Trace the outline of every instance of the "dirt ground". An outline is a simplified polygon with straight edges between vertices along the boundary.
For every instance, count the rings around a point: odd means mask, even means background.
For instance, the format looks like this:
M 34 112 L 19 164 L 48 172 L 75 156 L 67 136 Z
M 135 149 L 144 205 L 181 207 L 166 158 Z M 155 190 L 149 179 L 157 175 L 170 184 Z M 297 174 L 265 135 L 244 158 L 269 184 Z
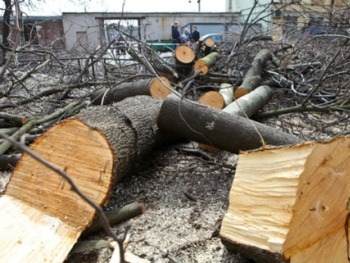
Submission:
M 122 182 L 115 186 L 108 207 L 122 206 L 135 201 L 143 203 L 145 208 L 144 213 L 141 215 L 113 228 L 117 233 L 122 234 L 126 224 L 130 224 L 130 237 L 127 250 L 140 257 L 153 262 L 162 263 L 173 262 L 177 263 L 184 262 L 198 262 L 203 263 L 207 262 L 246 263 L 250 261 L 229 251 L 223 246 L 219 237 L 219 231 L 222 219 L 228 207 L 228 196 L 234 175 L 237 156 L 227 152 L 211 153 L 200 149 L 196 152 L 190 152 L 186 150 L 198 149 L 198 144 L 191 142 L 183 143 L 164 147 L 155 151 L 139 163 L 134 171 Z M 67 259 L 66 263 L 81 262 L 108 262 L 113 249 L 105 248 L 104 249 L 81 254 L 74 254 Z M 87 240 L 108 239 L 105 234 L 101 233 L 90 237 Z

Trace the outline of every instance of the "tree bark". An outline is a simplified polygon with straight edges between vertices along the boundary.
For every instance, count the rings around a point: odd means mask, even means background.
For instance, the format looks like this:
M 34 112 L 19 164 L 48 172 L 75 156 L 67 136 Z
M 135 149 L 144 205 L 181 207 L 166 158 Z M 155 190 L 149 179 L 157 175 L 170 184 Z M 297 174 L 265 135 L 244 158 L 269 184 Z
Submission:
M 104 105 L 109 104 L 120 101 L 131 96 L 146 95 L 152 96 L 153 98 L 160 99 L 164 100 L 171 92 L 172 87 L 170 81 L 164 77 L 148 79 L 133 82 L 121 83 L 120 85 L 110 88 L 103 88 L 96 91 L 92 93 L 90 97 L 92 104 L 97 105 Z
M 203 75 L 204 75 L 208 74 L 209 70 L 209 68 L 215 64 L 218 59 L 219 55 L 217 52 L 212 52 L 206 56 L 200 59 L 199 59 L 195 62 L 194 69 L 195 72 L 199 72 Z
M 294 144 L 303 141 L 297 137 L 272 128 L 257 122 L 238 116 L 233 118 L 231 114 L 208 107 L 195 102 L 180 98 L 174 95 L 169 95 L 162 105 L 158 119 L 158 127 L 165 132 L 202 143 L 235 153 L 239 153 L 239 151 L 259 148 L 263 145 L 260 134 L 267 145 L 285 145 Z
M 236 99 L 247 94 L 259 86 L 262 80 L 262 76 L 261 76 L 266 65 L 268 61 L 272 60 L 272 54 L 270 50 L 266 49 L 261 49 L 255 57 L 250 68 L 247 73 L 245 77 L 241 86 L 237 88 L 234 94 L 234 96 Z
M 220 235 L 223 242 L 228 248 L 249 258 L 258 263 L 278 263 L 282 262 L 311 263 L 348 262 L 349 253 L 350 183 L 349 177 L 350 161 L 350 137 L 339 137 L 326 142 L 309 142 L 289 147 L 264 149 L 240 154 L 234 180 L 230 193 L 230 202 L 228 210 L 223 220 Z
M 9 48 L 9 43 L 8 39 L 10 31 L 10 18 L 12 10 L 11 9 L 11 0 L 4 0 L 5 6 L 5 10 L 3 16 L 3 27 L 2 46 L 2 58 L 1 65 L 4 65 L 6 61 L 6 56 L 7 48 Z
M 93 106 L 81 111 L 75 117 L 81 120 L 88 125 L 99 129 L 107 138 L 110 143 L 114 153 L 115 163 L 114 173 L 116 182 L 120 180 L 131 170 L 137 159 L 148 153 L 156 147 L 160 145 L 169 138 L 162 133 L 157 126 L 157 119 L 162 102 L 154 99 L 148 96 L 137 96 L 128 98 L 109 106 Z
M 4 194 L 0 199 L 0 256 L 2 262 L 63 262 L 67 255 L 82 232 L 92 221 L 95 215 L 95 209 L 82 199 L 66 180 L 54 171 L 40 163 L 26 152 L 19 161 L 7 186 Z M 36 154 L 59 169 L 64 170 L 80 191 L 98 206 L 102 205 L 106 202 L 112 183 L 113 173 L 113 155 L 106 137 L 97 130 L 92 129 L 79 120 L 74 119 L 64 121 L 56 125 L 35 141 L 30 147 Z
M 233 91 L 234 89 L 232 85 L 228 83 L 221 83 L 219 92 L 223 97 L 225 102 L 225 106 L 228 106 L 231 102 L 232 104 L 233 98 Z
M 248 94 L 236 100 L 222 110 L 231 114 L 237 114 L 237 115 L 250 117 L 254 115 L 257 111 L 269 102 L 272 97 L 274 92 L 273 89 L 268 86 L 260 86 Z

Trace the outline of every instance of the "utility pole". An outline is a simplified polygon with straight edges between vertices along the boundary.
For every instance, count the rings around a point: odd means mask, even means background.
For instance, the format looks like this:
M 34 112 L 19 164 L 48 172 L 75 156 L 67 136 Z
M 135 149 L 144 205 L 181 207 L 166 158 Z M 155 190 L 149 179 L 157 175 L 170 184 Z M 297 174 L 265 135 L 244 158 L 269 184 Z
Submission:
M 198 12 L 202 11 L 201 10 L 201 8 L 200 4 L 201 0 L 197 0 L 198 6 Z M 190 3 L 191 3 L 191 0 L 187 1 Z

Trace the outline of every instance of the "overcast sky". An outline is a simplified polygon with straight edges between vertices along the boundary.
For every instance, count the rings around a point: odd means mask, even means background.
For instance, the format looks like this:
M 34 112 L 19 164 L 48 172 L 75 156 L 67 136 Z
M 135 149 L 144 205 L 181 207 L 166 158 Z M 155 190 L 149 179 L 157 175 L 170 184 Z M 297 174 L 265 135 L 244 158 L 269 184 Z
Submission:
M 62 12 L 104 12 L 121 12 L 123 7 L 123 0 L 87 0 L 87 5 L 75 5 L 69 0 L 46 0 L 46 3 L 41 5 L 37 10 L 22 9 L 30 15 L 61 15 Z M 184 12 L 198 12 L 198 5 L 197 0 L 191 0 L 191 4 L 188 0 L 125 0 L 124 12 L 178 12 L 176 11 Z M 225 0 L 201 0 L 200 8 L 202 12 L 225 12 Z

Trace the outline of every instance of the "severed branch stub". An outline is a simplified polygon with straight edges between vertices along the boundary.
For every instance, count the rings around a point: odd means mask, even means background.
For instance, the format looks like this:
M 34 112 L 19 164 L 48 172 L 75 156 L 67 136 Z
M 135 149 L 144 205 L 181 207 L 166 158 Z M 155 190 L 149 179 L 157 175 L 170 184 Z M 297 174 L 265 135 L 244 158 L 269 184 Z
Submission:
M 261 49 L 255 57 L 252 63 L 250 68 L 247 73 L 244 79 L 242 84 L 235 90 L 234 95 L 236 99 L 247 94 L 259 86 L 260 86 L 262 80 L 262 76 L 263 70 L 264 70 L 266 65 L 272 58 L 272 53 L 270 50 L 266 49 Z

